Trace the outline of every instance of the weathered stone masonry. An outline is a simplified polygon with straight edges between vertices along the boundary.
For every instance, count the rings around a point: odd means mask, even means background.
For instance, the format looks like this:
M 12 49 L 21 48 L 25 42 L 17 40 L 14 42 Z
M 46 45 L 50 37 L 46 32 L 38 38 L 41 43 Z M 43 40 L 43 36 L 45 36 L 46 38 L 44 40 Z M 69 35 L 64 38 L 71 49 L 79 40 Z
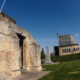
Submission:
M 3 13 L 0 13 L 0 76 L 17 76 L 21 74 L 21 69 L 27 71 L 39 71 L 43 68 L 41 66 L 40 51 L 40 47 L 32 37 L 29 32 L 28 32 L 21 28 L 16 25 L 16 21 L 10 17 Z

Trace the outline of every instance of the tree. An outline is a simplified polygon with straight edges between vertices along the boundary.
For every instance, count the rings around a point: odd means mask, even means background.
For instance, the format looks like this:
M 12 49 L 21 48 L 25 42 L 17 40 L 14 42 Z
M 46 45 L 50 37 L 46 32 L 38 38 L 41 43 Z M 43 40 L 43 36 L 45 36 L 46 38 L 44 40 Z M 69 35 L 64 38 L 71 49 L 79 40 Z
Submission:
M 44 48 L 43 50 L 42 48 L 41 55 L 41 60 L 44 60 L 45 58 Z

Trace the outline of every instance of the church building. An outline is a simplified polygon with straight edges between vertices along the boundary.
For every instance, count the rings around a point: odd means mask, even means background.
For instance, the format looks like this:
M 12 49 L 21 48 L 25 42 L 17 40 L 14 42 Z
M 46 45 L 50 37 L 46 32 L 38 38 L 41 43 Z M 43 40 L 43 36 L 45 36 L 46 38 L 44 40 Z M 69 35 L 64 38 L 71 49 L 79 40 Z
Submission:
M 72 54 L 76 54 L 80 53 L 80 50 L 79 45 L 74 38 L 70 35 L 59 35 L 59 33 L 57 34 L 58 42 L 58 46 L 55 46 L 54 48 L 55 52 L 55 56 L 59 56 Z

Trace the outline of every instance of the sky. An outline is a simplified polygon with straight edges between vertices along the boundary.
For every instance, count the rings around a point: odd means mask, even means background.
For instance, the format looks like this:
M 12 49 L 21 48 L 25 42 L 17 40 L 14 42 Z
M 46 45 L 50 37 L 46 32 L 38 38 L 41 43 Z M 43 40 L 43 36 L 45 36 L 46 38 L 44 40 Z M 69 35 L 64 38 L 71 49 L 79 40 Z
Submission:
M 61 35 L 69 34 L 73 36 L 79 44 L 80 42 L 80 0 L 7 0 L 5 5 L 3 9 L 3 12 L 14 18 L 17 22 L 17 26 L 18 25 L 23 28 L 30 32 L 31 34 L 39 44 L 40 44 L 41 48 L 46 48 L 44 47 L 49 46 L 51 50 L 53 50 L 53 46 L 58 45 L 57 40 L 57 32 Z M 1 5 L 3 1 L 4 0 L 0 0 L 0 8 L 1 6 Z

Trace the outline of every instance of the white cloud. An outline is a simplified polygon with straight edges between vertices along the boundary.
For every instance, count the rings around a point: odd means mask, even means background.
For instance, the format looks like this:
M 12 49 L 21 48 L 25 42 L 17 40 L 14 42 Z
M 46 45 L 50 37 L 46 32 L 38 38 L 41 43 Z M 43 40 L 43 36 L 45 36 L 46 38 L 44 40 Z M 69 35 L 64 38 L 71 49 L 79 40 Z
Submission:
M 75 37 L 79 37 L 79 34 L 77 33 L 76 32 Z

